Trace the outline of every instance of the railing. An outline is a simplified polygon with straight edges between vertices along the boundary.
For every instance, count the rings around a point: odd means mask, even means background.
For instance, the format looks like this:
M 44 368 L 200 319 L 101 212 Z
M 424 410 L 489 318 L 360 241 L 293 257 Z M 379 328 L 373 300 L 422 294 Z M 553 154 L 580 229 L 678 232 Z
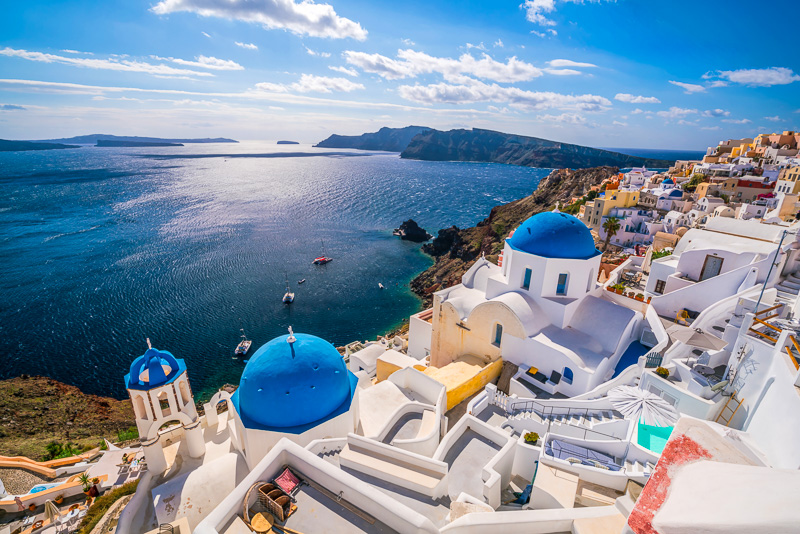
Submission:
M 779 316 L 780 312 L 764 315 L 783 307 L 784 303 L 781 303 L 754 313 L 753 323 L 748 330 L 748 334 L 759 339 L 769 341 L 772 345 L 776 344 L 782 329 L 767 322 L 769 320 Z M 777 335 L 761 331 L 756 329 L 756 323 L 777 332 Z M 759 316 L 765 316 L 760 318 Z
M 663 361 L 663 356 L 660 352 L 652 351 L 647 353 L 646 357 L 645 368 L 656 368 L 660 366 Z
M 785 348 L 791 360 L 794 365 L 796 370 L 800 370 L 800 361 L 797 360 L 800 356 L 796 356 L 788 345 Z M 794 347 L 797 351 L 798 355 L 800 355 L 800 345 L 793 335 L 789 335 L 789 339 L 792 343 Z

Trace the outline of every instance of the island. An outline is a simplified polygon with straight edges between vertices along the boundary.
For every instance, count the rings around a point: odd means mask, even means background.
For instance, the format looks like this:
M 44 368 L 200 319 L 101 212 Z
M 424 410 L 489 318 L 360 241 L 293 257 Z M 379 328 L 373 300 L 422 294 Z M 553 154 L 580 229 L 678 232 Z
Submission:
M 296 145 L 300 144 L 299 142 L 287 140 L 280 140 L 275 144 L 282 145 Z
M 121 136 L 106 134 L 90 134 L 68 138 L 40 140 L 34 140 L 31 142 L 40 143 L 67 143 L 81 145 L 112 146 L 110 145 L 96 145 L 100 141 L 130 142 L 133 143 L 184 143 L 188 144 L 203 143 L 239 143 L 235 140 L 226 138 L 208 138 L 186 139 L 178 139 L 132 136 Z M 130 145 L 114 145 L 117 146 L 132 146 Z M 151 146 L 164 146 L 162 145 L 148 145 Z
M 181 143 L 159 142 L 139 142 L 127 141 L 105 140 L 98 140 L 96 146 L 99 147 L 174 147 L 185 146 Z
M 368 133 L 357 136 L 332 135 L 314 146 L 321 148 L 344 148 L 377 151 L 403 152 L 415 136 L 431 129 L 420 126 L 408 126 L 403 128 L 393 128 L 383 127 L 378 132 Z
M 61 149 L 80 148 L 79 146 L 57 143 L 52 143 L 6 140 L 0 139 L 0 152 L 21 151 L 36 151 Z
M 407 240 L 415 242 L 424 242 L 430 240 L 433 236 L 418 225 L 413 219 L 409 219 L 401 224 L 399 228 L 394 229 L 393 235 L 398 236 L 403 240 Z
M 632 156 L 616 152 L 533 137 L 517 135 L 482 129 L 456 129 L 447 131 L 430 130 L 414 136 L 401 154 L 401 158 L 434 161 L 453 161 L 490 162 L 542 168 L 586 168 L 602 166 L 667 168 L 672 165 L 672 161 Z

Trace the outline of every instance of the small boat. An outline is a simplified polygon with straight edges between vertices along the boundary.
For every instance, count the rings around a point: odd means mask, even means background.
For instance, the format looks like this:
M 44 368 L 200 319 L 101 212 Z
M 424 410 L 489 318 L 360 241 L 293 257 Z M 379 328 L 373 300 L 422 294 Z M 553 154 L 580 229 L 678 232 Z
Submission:
M 305 278 L 300 280 L 299 279 L 298 284 L 303 284 L 306 280 Z
M 381 289 L 385 289 L 385 288 L 383 284 L 379 282 L 378 285 L 380 290 Z
M 252 344 L 252 341 L 247 339 L 243 329 L 239 329 L 242 333 L 241 337 L 242 339 L 235 349 L 234 356 L 245 356 Z
M 312 263 L 318 265 L 323 265 L 333 260 L 333 258 L 329 257 L 326 256 L 325 251 L 324 240 L 322 243 L 322 248 L 323 254 L 320 256 L 314 259 Z
M 295 297 L 295 293 L 291 292 L 288 279 L 288 275 L 287 274 L 286 281 L 286 292 L 283 297 L 282 300 L 284 304 L 288 304 L 292 303 Z

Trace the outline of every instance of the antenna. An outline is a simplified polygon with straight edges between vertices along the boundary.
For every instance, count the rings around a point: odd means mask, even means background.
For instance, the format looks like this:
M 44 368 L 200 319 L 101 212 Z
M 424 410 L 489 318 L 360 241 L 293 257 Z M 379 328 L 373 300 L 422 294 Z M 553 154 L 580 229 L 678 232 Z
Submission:
M 287 338 L 287 342 L 291 344 L 295 342 L 296 342 L 296 338 L 294 335 L 293 330 L 291 326 L 289 326 L 288 329 L 289 333 L 289 337 Z
M 146 341 L 149 349 L 152 349 L 152 346 L 149 338 L 150 337 L 146 338 Z

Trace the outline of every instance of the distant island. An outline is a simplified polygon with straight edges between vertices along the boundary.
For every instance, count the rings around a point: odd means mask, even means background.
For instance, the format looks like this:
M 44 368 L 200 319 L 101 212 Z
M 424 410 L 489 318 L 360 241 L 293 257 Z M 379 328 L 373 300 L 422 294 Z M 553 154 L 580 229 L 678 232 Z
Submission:
M 81 148 L 75 145 L 72 145 L 56 143 L 43 143 L 23 141 L 5 140 L 0 139 L 0 152 L 21 151 L 35 151 L 60 149 Z
M 96 146 L 99 147 L 170 147 L 185 146 L 181 143 L 163 142 L 153 142 L 147 141 L 143 142 L 110 140 L 98 140 Z
M 403 152 L 415 136 L 431 129 L 419 126 L 408 126 L 403 128 L 382 128 L 377 132 L 363 134 L 359 136 L 351 136 L 333 135 L 313 146 L 323 148 L 345 148 L 365 150 L 397 152 Z
M 275 144 L 282 145 L 296 145 L 300 144 L 299 142 L 287 140 L 280 140 Z
M 401 158 L 434 161 L 455 161 L 490 162 L 542 168 L 587 168 L 601 166 L 629 167 L 642 166 L 665 168 L 672 165 L 672 161 L 638 156 L 533 137 L 517 135 L 482 129 L 441 131 L 418 126 L 410 126 L 403 128 L 382 128 L 377 132 L 354 136 L 333 135 L 314 146 L 328 148 L 347 148 L 401 152 Z
M 189 144 L 198 143 L 239 143 L 236 140 L 225 138 L 176 139 L 132 136 L 119 136 L 107 134 L 91 134 L 89 135 L 79 136 L 68 138 L 40 140 L 33 140 L 30 142 L 39 143 L 68 143 L 82 145 L 113 146 L 111 145 L 96 145 L 100 141 L 110 141 L 134 143 L 185 143 Z M 133 146 L 131 145 L 114 145 L 117 146 Z M 148 145 L 151 146 L 164 146 L 162 145 Z

